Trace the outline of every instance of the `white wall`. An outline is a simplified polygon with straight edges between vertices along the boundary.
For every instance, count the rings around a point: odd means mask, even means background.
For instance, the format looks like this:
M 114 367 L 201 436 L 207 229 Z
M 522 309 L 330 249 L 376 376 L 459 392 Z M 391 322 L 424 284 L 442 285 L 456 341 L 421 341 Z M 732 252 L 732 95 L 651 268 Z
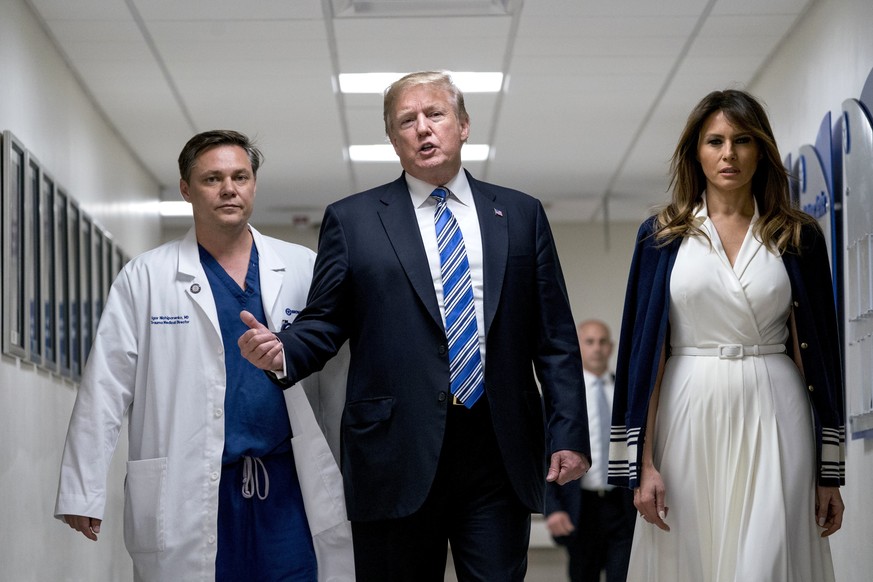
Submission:
M 155 204 L 158 197 L 158 185 L 128 151 L 91 103 L 23 0 L 0 1 L 0 130 L 10 130 L 84 209 L 109 232 L 129 255 L 155 245 L 160 234 Z M 113 491 L 100 541 L 94 544 L 52 517 L 62 447 L 75 394 L 75 385 L 3 355 L 0 359 L 0 510 L 5 526 L 0 529 L 0 561 L 3 580 L 131 580 L 132 570 L 121 536 L 123 462 L 126 455 L 126 435 L 122 440 L 112 468 Z
M 873 42 L 870 37 L 873 26 L 873 4 L 868 0 L 818 0 L 811 8 L 750 89 L 766 101 L 775 133 L 782 153 L 796 152 L 800 145 L 813 143 L 824 115 L 830 110 L 834 119 L 839 118 L 842 102 L 848 98 L 858 98 L 864 82 L 873 66 Z M 870 494 L 873 483 L 873 442 L 866 440 L 848 441 L 847 462 L 847 486 L 841 490 L 847 509 L 842 531 L 833 536 L 832 544 L 837 580 L 848 582 L 869 580 L 873 571 L 873 555 L 870 551 L 870 541 L 873 537 L 873 499 Z
M 553 223 L 552 227 L 568 290 L 574 317 L 577 322 L 589 318 L 601 319 L 611 328 L 613 340 L 617 342 L 620 328 L 626 283 L 636 235 L 639 223 L 610 223 L 607 230 L 603 223 L 587 223 L 579 224 Z M 666 202 L 666 193 L 662 196 Z M 613 364 L 616 356 L 613 352 Z

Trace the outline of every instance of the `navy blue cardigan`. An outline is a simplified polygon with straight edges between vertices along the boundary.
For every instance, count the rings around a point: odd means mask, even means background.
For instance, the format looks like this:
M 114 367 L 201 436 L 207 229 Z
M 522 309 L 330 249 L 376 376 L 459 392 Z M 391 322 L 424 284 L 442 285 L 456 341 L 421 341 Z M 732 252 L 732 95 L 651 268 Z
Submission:
M 639 486 L 639 472 L 645 435 L 648 403 L 655 384 L 661 352 L 668 334 L 668 321 L 670 277 L 681 239 L 659 248 L 653 235 L 656 225 L 655 217 L 650 217 L 639 229 L 626 292 L 617 361 L 610 455 L 609 480 L 611 484 L 634 488 Z M 845 426 L 843 396 L 844 392 L 836 312 L 825 239 L 815 223 L 802 228 L 800 253 L 791 248 L 781 256 L 790 280 L 801 361 L 814 416 L 817 449 L 818 483 L 824 486 L 837 486 L 845 484 Z M 794 353 L 793 338 L 788 338 L 788 354 Z

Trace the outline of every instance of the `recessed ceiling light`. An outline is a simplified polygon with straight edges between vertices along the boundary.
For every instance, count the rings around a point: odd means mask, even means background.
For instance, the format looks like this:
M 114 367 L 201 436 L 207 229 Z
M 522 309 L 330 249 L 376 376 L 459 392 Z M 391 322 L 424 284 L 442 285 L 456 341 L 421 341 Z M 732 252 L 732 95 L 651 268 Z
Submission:
M 407 73 L 399 73 L 383 72 L 379 73 L 347 73 L 339 74 L 339 85 L 341 93 L 375 93 L 382 94 L 389 85 Z M 503 72 L 452 72 L 448 71 L 456 85 L 463 93 L 500 92 L 503 81 Z
M 353 145 L 349 147 L 349 158 L 355 162 L 398 162 L 399 158 L 390 144 L 374 144 L 370 145 Z M 465 144 L 461 151 L 462 161 L 466 162 L 483 161 L 487 160 L 490 152 L 490 146 L 486 144 Z

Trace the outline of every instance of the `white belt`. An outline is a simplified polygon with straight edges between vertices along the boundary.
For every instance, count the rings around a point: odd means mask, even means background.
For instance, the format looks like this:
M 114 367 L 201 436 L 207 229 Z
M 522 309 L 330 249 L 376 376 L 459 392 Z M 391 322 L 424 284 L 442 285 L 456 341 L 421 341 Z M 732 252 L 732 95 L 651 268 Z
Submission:
M 706 348 L 680 346 L 671 348 L 671 355 L 700 356 L 704 356 L 717 357 L 721 359 L 740 359 L 746 356 L 754 356 L 783 353 L 787 351 L 784 344 L 757 345 L 727 344 L 720 344 L 719 346 Z

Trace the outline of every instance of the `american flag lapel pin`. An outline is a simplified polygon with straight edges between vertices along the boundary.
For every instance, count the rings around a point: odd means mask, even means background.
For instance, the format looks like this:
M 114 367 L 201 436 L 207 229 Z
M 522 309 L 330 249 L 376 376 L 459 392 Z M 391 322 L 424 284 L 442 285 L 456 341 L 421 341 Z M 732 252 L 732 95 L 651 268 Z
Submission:
M 499 217 L 503 217 L 504 215 L 502 210 L 495 208 L 494 207 L 494 212 L 495 216 Z

